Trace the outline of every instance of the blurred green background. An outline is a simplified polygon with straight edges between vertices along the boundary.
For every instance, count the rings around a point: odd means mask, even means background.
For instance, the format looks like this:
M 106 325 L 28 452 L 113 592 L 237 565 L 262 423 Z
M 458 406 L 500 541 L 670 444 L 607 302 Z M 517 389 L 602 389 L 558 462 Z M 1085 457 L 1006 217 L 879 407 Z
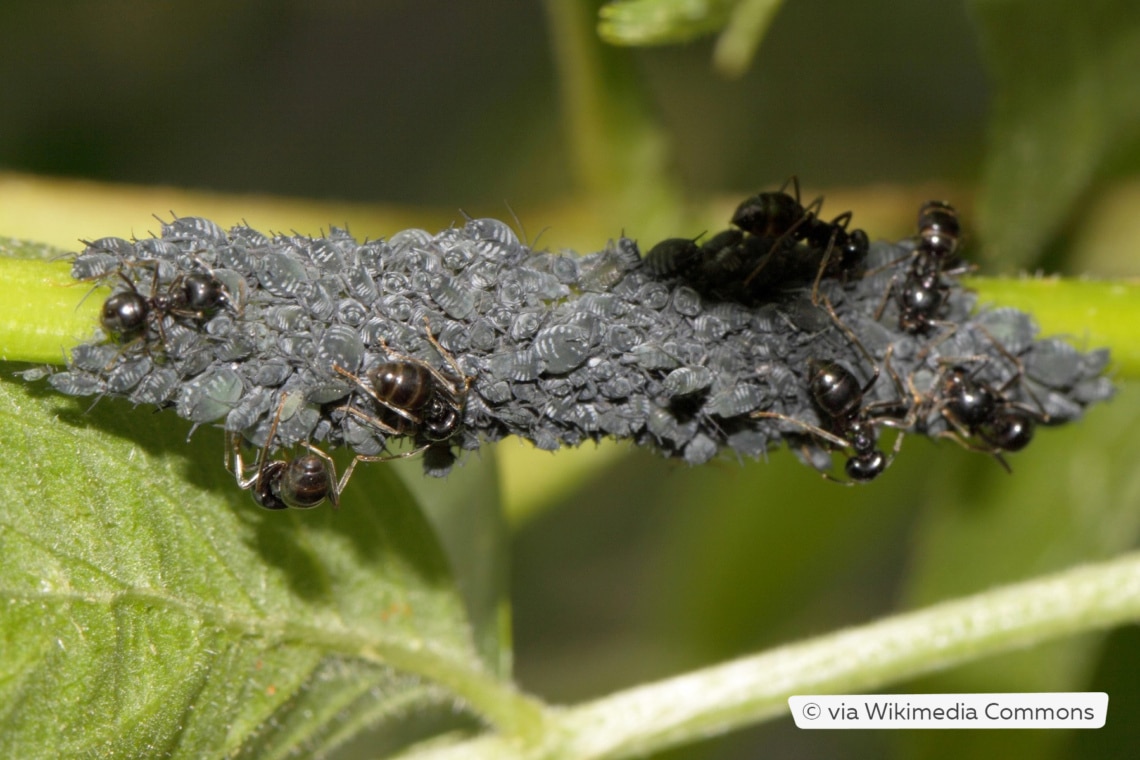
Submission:
M 46 176 L 328 200 L 333 204 L 381 203 L 413 208 L 426 226 L 450 224 L 462 209 L 505 218 L 515 210 L 532 238 L 549 225 L 540 244 L 595 249 L 624 228 L 636 236 L 697 234 L 701 212 L 677 211 L 675 230 L 654 220 L 651 234 L 583 196 L 553 52 L 559 31 L 540 2 L 202 2 L 77 1 L 65 3 L 5 2 L 0 14 L 0 170 Z M 944 442 L 910 441 L 887 475 L 865 488 L 829 484 L 779 451 L 765 464 L 721 460 L 695 470 L 617 445 L 547 456 L 524 452 L 514 440 L 502 444 L 509 511 L 516 525 L 512 574 L 517 676 L 523 688 L 553 702 L 572 702 L 889 613 L 1121 553 L 1137 543 L 1140 393 L 1126 386 L 1118 399 L 1076 426 L 1044 432 L 1007 475 L 991 460 Z M 917 202 L 939 193 L 970 214 L 986 166 L 993 102 L 975 16 L 961 3 L 798 0 L 781 8 L 750 70 L 741 79 L 724 79 L 710 65 L 712 43 L 609 52 L 670 144 L 665 179 L 696 207 L 721 204 L 798 174 L 808 193 L 827 192 L 826 213 L 851 209 L 874 238 L 909 235 Z M 1131 628 L 976 664 L 891 691 L 1106 690 L 1110 695 L 1108 726 L 1100 732 L 798 732 L 787 719 L 661 755 L 668 758 L 865 757 L 1136 757 L 1140 741 L 1128 718 L 1140 708 L 1140 634 Z M 1122 130 L 1082 191 L 1056 218 L 1037 259 L 1054 271 L 1124 276 L 1140 269 L 1140 190 L 1135 131 Z M 369 757 L 370 737 L 360 737 L 342 755 Z M 988 271 L 1015 271 L 1020 265 L 991 256 Z M 981 252 L 988 242 L 974 232 L 970 247 Z M 89 237 L 130 232 L 95 228 Z M 353 227 L 360 236 L 394 232 Z

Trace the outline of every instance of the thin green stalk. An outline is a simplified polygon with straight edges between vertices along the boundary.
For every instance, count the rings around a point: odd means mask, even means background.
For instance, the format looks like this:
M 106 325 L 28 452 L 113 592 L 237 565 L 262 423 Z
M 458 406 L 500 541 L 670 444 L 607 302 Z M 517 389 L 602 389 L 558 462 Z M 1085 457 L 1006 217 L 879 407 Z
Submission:
M 546 0 L 546 11 L 559 83 L 566 141 L 569 147 L 579 197 L 595 199 L 601 212 L 637 229 L 654 237 L 665 237 L 670 219 L 674 223 L 682 209 L 681 196 L 669 165 L 672 159 L 668 138 L 648 103 L 637 76 L 630 51 L 603 45 L 596 33 L 598 3 L 579 0 Z
M 1094 631 L 1140 619 L 1140 554 L 1136 554 L 949 602 L 610 695 L 551 715 L 547 724 L 553 730 L 540 745 L 521 743 L 517 737 L 488 736 L 447 747 L 425 748 L 406 757 L 418 760 L 453 758 L 512 760 L 610 760 L 642 756 L 711 735 L 785 715 L 790 695 L 870 691 L 923 674 L 1078 633 Z

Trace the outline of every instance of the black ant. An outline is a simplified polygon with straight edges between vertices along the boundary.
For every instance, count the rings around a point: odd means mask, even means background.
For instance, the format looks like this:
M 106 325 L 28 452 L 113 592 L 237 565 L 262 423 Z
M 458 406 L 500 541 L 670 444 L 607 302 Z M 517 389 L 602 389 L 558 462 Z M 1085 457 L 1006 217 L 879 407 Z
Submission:
M 371 461 L 377 458 L 358 455 L 346 470 L 342 478 L 337 481 L 334 461 L 326 453 L 306 442 L 302 442 L 307 452 L 291 459 L 267 461 L 269 448 L 274 441 L 282 412 L 289 398 L 287 394 L 282 396 L 265 441 L 258 454 L 255 473 L 250 477 L 245 477 L 246 468 L 241 455 L 241 433 L 227 433 L 232 454 L 226 458 L 227 469 L 235 476 L 238 486 L 243 489 L 251 489 L 254 501 L 264 509 L 279 510 L 288 508 L 305 509 L 315 508 L 327 499 L 338 509 L 340 497 L 359 461 Z
M 798 178 L 792 176 L 777 193 L 760 193 L 743 201 L 732 216 L 732 223 L 744 231 L 761 238 L 775 239 L 767 254 L 743 280 L 744 287 L 750 286 L 762 271 L 774 267 L 776 272 L 769 271 L 766 286 L 770 288 L 790 279 L 806 279 L 814 274 L 813 303 L 818 304 L 818 285 L 823 276 L 845 277 L 858 271 L 869 251 L 869 240 L 863 229 L 847 230 L 853 212 L 847 211 L 827 223 L 818 217 L 824 198 L 818 197 L 806 206 L 801 205 Z M 802 242 L 822 257 L 817 267 L 813 259 L 801 264 L 792 254 L 795 245 Z M 794 195 L 785 192 L 790 182 Z
M 448 441 L 461 426 L 470 379 L 466 377 L 454 359 L 433 337 L 429 328 L 426 337 L 456 373 L 456 378 L 449 377 L 421 360 L 385 349 L 395 358 L 369 370 L 364 381 L 342 367 L 334 365 L 333 370 L 348 379 L 386 413 L 386 422 L 351 406 L 344 407 L 345 411 L 360 418 L 368 424 L 390 435 L 417 435 L 429 443 L 405 456 L 415 454 L 431 445 Z
M 182 317 L 200 320 L 228 303 L 228 294 L 220 280 L 208 273 L 194 273 L 180 276 L 173 280 L 164 293 L 158 293 L 158 262 L 149 262 L 154 264 L 154 277 L 151 284 L 151 296 L 144 296 L 138 289 L 137 285 L 120 270 L 118 274 L 131 289 L 114 293 L 105 300 L 99 318 L 105 330 L 119 341 L 131 340 L 140 337 L 152 318 L 156 318 L 156 326 L 161 336 L 163 331 L 162 322 L 166 316 Z
M 851 449 L 852 453 L 845 465 L 845 470 L 851 482 L 867 482 L 876 478 L 888 467 L 900 449 L 904 430 L 912 425 L 913 410 L 902 400 L 905 395 L 899 378 L 890 366 L 891 347 L 887 350 L 884 363 L 895 384 L 899 400 L 864 403 L 865 398 L 880 376 L 879 367 L 852 331 L 839 318 L 826 297 L 824 303 L 832 319 L 865 356 L 873 369 L 870 379 L 861 385 L 852 372 L 840 363 L 829 360 L 808 359 L 808 390 L 812 403 L 821 419 L 823 428 L 779 413 L 769 412 L 753 412 L 752 417 L 781 419 L 795 424 L 814 436 L 842 449 Z M 900 429 L 891 457 L 887 457 L 877 446 L 876 427 L 884 425 Z
M 1015 372 L 998 387 L 976 377 L 990 360 L 988 356 L 969 357 L 946 363 L 938 372 L 925 396 L 914 389 L 913 375 L 908 381 L 922 420 L 932 413 L 938 413 L 952 429 L 942 432 L 941 436 L 953 439 L 965 448 L 993 455 L 1006 471 L 1011 469 L 1000 453 L 1023 450 L 1032 440 L 1037 423 L 1049 423 L 1049 416 L 1029 388 L 1024 389 L 1038 408 L 1010 398 L 1010 390 L 1025 377 L 1022 363 L 983 327 L 977 326 L 999 353 L 1015 368 Z M 971 443 L 970 438 L 980 439 L 982 446 Z M 965 365 L 972 361 L 978 365 L 972 370 Z
M 954 429 L 941 434 L 953 439 L 965 448 L 991 454 L 1008 473 L 1011 469 L 1000 452 L 1018 452 L 1031 443 L 1037 422 L 1048 422 L 1048 415 L 1041 410 L 1011 399 L 1008 394 L 1009 389 L 1022 378 L 1023 373 L 1018 362 L 1018 371 L 998 388 L 975 377 L 983 365 L 971 370 L 962 364 L 949 365 L 936 376 L 929 396 L 925 401 L 931 412 L 936 412 Z M 981 441 L 981 446 L 970 443 L 970 437 Z
M 893 292 L 896 296 L 900 329 L 913 334 L 928 332 L 934 327 L 944 323 L 939 320 L 951 288 L 941 280 L 942 274 L 960 274 L 969 268 L 946 269 L 957 249 L 960 238 L 960 227 L 956 210 L 947 203 L 940 201 L 928 201 L 921 207 L 918 215 L 919 241 L 905 275 L 896 275 L 891 281 L 875 314 L 875 320 L 880 318 Z

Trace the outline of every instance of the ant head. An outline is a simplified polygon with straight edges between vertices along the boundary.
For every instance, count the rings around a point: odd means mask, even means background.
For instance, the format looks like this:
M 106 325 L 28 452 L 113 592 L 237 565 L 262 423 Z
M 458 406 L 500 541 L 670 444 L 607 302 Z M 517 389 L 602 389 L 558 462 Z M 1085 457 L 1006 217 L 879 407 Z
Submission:
M 113 294 L 104 302 L 100 317 L 101 324 L 110 333 L 121 338 L 132 337 L 143 330 L 146 325 L 149 312 L 149 306 L 146 298 L 136 291 L 132 290 Z

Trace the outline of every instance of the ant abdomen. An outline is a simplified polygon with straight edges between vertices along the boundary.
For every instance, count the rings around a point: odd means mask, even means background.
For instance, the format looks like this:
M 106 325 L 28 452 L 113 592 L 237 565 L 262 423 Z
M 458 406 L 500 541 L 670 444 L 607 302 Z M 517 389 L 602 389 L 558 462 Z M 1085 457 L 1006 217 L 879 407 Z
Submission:
M 385 362 L 368 372 L 368 376 L 378 398 L 391 406 L 414 413 L 418 412 L 430 401 L 434 394 L 434 377 L 428 368 L 417 363 L 399 361 Z

